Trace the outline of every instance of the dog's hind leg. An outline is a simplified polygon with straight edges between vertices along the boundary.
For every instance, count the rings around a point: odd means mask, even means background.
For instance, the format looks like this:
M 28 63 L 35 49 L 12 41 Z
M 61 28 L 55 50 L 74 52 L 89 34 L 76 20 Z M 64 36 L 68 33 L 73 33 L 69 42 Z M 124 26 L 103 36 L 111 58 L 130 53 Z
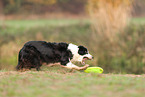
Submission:
M 21 57 L 22 57 L 21 51 L 23 50 L 20 50 L 18 57 L 18 63 L 16 67 L 16 69 L 17 71 L 23 68 L 23 61 Z
M 33 64 L 34 64 L 37 71 L 38 71 L 42 70 L 40 68 L 42 65 L 39 59 L 40 58 L 35 58 Z
M 16 69 L 17 71 L 23 68 L 22 64 L 19 62 L 18 61 L 18 66 L 17 64 Z

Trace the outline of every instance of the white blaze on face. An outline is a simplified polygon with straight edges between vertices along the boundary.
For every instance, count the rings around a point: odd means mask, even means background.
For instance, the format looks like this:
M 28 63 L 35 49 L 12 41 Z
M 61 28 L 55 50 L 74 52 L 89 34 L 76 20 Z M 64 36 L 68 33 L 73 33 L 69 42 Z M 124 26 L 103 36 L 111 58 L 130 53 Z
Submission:
M 93 59 L 93 56 L 92 55 L 88 53 L 88 54 L 83 55 L 83 57 L 87 57 L 89 59 Z
M 83 56 L 79 55 L 78 52 L 79 49 L 78 46 L 70 43 L 68 47 L 68 49 L 72 52 L 73 56 L 73 59 L 70 61 L 77 61 L 82 62 L 83 58 Z

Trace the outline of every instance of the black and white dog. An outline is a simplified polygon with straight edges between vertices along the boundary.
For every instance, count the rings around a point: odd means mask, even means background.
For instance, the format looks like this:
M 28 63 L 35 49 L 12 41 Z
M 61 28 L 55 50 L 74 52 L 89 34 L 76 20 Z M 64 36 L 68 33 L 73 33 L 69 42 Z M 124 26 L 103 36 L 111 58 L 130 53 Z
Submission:
M 83 63 L 81 64 L 85 64 L 84 60 L 85 61 L 87 59 L 93 59 L 93 56 L 89 54 L 88 50 L 83 46 L 79 46 L 69 43 L 71 44 L 60 42 L 62 43 L 53 43 L 42 41 L 30 41 L 26 43 L 20 51 L 19 53 L 18 60 L 18 64 L 16 68 L 18 70 L 20 70 L 24 68 L 27 69 L 36 68 L 36 70 L 40 70 L 41 65 L 44 63 L 50 64 L 51 63 L 60 63 L 62 67 L 65 67 L 71 69 L 76 69 L 78 70 L 85 69 L 89 66 L 88 65 L 82 66 L 84 67 L 79 67 L 73 64 L 72 62 L 77 61 Z

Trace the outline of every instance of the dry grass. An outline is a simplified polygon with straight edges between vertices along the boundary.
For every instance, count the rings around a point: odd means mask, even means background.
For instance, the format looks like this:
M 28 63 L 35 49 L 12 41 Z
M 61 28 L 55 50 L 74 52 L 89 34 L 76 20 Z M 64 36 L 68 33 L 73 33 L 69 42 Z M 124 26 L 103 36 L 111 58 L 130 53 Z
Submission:
M 18 53 L 22 46 L 21 42 L 19 42 L 21 41 L 17 39 L 14 41 L 10 41 L 12 42 L 6 43 L 6 44 L 1 46 L 0 49 L 0 69 L 4 69 L 5 71 L 5 69 L 10 70 L 14 70 L 15 67 L 14 66 L 16 65 L 17 61 Z
M 11 57 L 18 53 L 18 52 L 20 49 L 21 48 L 19 43 L 16 41 L 17 42 L 12 41 L 10 42 L 6 45 L 2 45 L 1 47 L 2 51 L 0 56 L 3 58 L 6 58 Z
M 68 74 L 72 75 L 76 75 L 76 73 L 68 72 L 66 72 L 68 71 L 64 69 L 61 69 L 57 70 L 57 72 L 47 71 L 43 70 L 45 71 L 30 71 L 32 70 L 24 71 L 20 72 L 22 71 L 8 71 L 4 72 L 6 71 L 1 71 L 0 73 L 0 77 L 4 77 L 12 75 L 18 75 L 16 74 L 21 75 L 25 75 L 26 74 L 31 75 L 31 73 L 41 74 L 52 73 L 50 74 L 55 74 L 55 73 L 59 75 L 59 74 L 63 74 L 64 71 L 63 70 L 67 71 L 64 73 L 67 74 L 68 76 Z M 139 77 L 144 77 L 145 79 L 145 74 L 141 75 L 129 74 L 123 74 L 125 75 L 122 74 L 96 74 L 90 73 L 90 75 L 98 75 L 99 78 L 99 76 L 102 77 L 106 77 L 111 75 L 112 76 L 116 76 L 117 75 L 119 78 L 119 76 L 128 77 L 134 77 L 132 78 Z M 51 69 L 53 70 L 52 67 Z M 63 72 L 60 72 L 61 71 Z
M 128 19 L 129 19 L 131 8 L 131 1 L 129 0 L 88 0 L 88 8 L 89 14 L 91 18 L 92 23 L 92 27 L 94 31 L 92 34 L 93 34 L 94 40 L 96 40 L 96 36 L 99 35 L 99 37 L 104 38 L 102 39 L 107 40 L 111 42 L 112 43 L 114 43 L 115 42 L 117 37 L 116 36 L 121 33 L 118 33 L 125 28 L 123 27 L 126 27 Z
M 125 37 L 124 29 L 127 25 L 128 21 L 130 17 L 130 14 L 132 6 L 132 1 L 130 0 L 88 0 L 88 10 L 89 14 L 92 24 L 92 30 L 91 34 L 92 36 L 91 40 L 93 40 L 94 41 L 90 43 L 92 48 L 92 50 L 96 52 L 96 55 L 94 56 L 101 55 L 103 58 L 105 52 L 109 52 L 107 54 L 107 56 L 114 56 L 112 57 L 120 55 L 123 53 L 122 48 L 124 45 L 128 45 L 119 39 L 123 38 L 125 38 L 120 36 L 124 35 Z M 95 43 L 98 48 L 94 47 L 94 45 Z M 96 59 L 96 63 L 98 63 L 98 61 L 100 60 Z

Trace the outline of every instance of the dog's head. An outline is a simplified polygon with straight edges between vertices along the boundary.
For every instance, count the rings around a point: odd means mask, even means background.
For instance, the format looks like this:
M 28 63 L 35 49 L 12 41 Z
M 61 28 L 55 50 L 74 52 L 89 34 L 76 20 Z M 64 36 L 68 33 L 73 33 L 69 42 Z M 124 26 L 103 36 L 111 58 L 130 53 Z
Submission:
M 80 60 L 83 65 L 85 64 L 85 60 L 92 60 L 93 58 L 93 57 L 90 53 L 89 55 L 89 51 L 87 50 L 88 49 L 83 46 L 78 46 L 79 50 L 78 48 L 78 53 L 80 56 Z
M 71 44 L 70 43 L 68 49 L 70 49 L 73 55 L 72 61 L 78 61 L 82 63 L 84 65 L 85 64 L 85 60 L 89 60 L 93 59 L 93 57 L 90 53 L 89 55 L 89 51 L 87 50 L 88 49 L 83 46 L 78 46 Z

